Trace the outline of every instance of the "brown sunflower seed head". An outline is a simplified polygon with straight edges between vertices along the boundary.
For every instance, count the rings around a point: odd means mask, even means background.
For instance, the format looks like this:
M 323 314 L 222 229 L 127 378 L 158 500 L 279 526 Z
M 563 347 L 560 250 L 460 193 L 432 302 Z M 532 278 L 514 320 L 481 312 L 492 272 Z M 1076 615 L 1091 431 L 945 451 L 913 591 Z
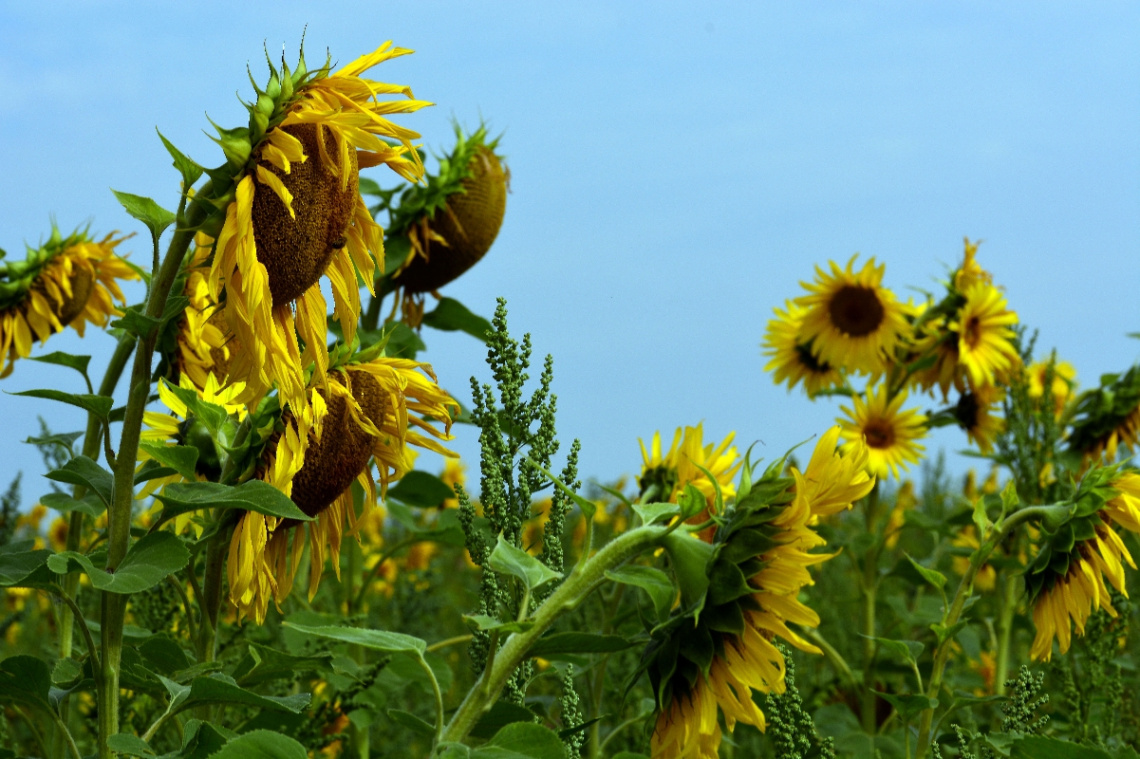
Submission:
M 319 137 L 323 140 L 325 152 L 331 161 L 339 161 L 336 138 L 330 129 L 313 124 L 294 124 L 280 128 L 301 142 L 307 161 L 293 163 L 288 175 L 257 156 L 258 163 L 277 175 L 292 194 L 295 218 L 291 217 L 286 206 L 270 188 L 260 184 L 254 196 L 252 217 L 258 260 L 266 267 L 274 306 L 292 302 L 318 281 L 338 249 L 342 247 L 358 201 L 358 164 L 355 150 L 348 150 L 348 166 L 331 165 L 322 158 Z M 347 171 L 349 180 L 342 190 L 340 174 Z
M 373 439 L 353 418 L 346 398 L 338 393 L 328 396 L 322 391 L 328 406 L 328 413 L 323 422 L 320 441 L 311 432 L 303 466 L 293 480 L 292 499 L 308 516 L 315 516 L 329 507 L 352 483 L 368 464 L 372 451 Z M 390 411 L 388 399 L 378 381 L 366 372 L 350 370 L 348 374 L 353 396 L 367 417 L 378 427 L 383 423 L 384 415 Z M 338 382 L 338 378 L 333 374 L 329 382 Z
M 44 294 L 48 301 L 52 304 L 53 310 L 61 325 L 66 326 L 83 312 L 93 291 L 95 282 L 92 272 L 86 268 L 79 266 L 75 266 L 70 277 L 71 296 L 62 293 L 63 301 L 55 302 L 53 297 L 47 293 L 42 284 L 34 283 L 32 288 Z
M 396 281 L 410 293 L 431 292 L 456 279 L 477 263 L 489 250 L 496 238 L 504 218 L 509 179 L 509 172 L 490 147 L 481 146 L 468 164 L 472 174 L 461 182 L 464 191 L 451 194 L 442 208 L 437 209 L 427 225 L 446 242 L 446 246 L 437 240 L 427 239 L 422 241 L 428 258 L 417 256 L 399 276 Z

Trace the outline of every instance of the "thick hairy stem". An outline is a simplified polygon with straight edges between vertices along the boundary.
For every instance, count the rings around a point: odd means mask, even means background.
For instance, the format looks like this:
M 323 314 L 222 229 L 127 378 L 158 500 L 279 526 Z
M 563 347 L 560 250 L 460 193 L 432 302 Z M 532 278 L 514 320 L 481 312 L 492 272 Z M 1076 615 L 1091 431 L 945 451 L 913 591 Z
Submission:
M 222 590 L 227 550 L 227 538 L 229 531 L 219 526 L 218 531 L 208 540 L 205 561 L 205 569 L 200 600 L 201 617 L 199 630 L 197 655 L 200 662 L 214 661 L 216 657 L 217 626 L 222 602 Z
M 658 544 L 669 531 L 668 527 L 653 525 L 640 527 L 621 536 L 607 544 L 584 565 L 578 565 L 536 611 L 532 618 L 533 626 L 525 632 L 511 634 L 469 692 L 442 733 L 442 742 L 458 742 L 465 738 L 478 720 L 493 704 L 510 676 L 524 660 L 529 650 L 544 632 L 564 613 L 575 608 L 605 580 L 604 573 Z
M 1028 521 L 1043 518 L 1058 507 L 1054 506 L 1035 506 L 1022 509 L 1009 516 L 1000 526 L 991 530 L 990 535 L 970 557 L 970 565 L 959 586 L 943 622 L 943 628 L 952 628 L 959 620 L 964 606 L 972 592 L 973 583 L 977 573 L 1000 543 L 1019 526 Z M 949 634 L 936 648 L 927 693 L 928 698 L 937 699 L 942 688 L 942 679 L 954 636 Z M 923 759 L 930 747 L 934 709 L 925 709 L 921 713 L 916 759 Z
M 139 339 L 135 353 L 121 435 L 113 473 L 112 501 L 109 508 L 109 519 L 106 570 L 112 573 L 126 556 L 130 542 L 131 509 L 134 497 L 134 475 L 143 416 L 151 386 L 151 365 L 157 335 L 157 331 Z M 99 695 L 99 734 L 97 740 L 99 759 L 111 759 L 112 753 L 107 741 L 119 729 L 119 681 L 124 622 L 127 596 L 103 592 L 101 621 L 103 688 Z M 153 273 L 144 315 L 158 321 L 164 312 L 170 291 L 194 236 L 194 227 L 203 220 L 205 212 L 201 206 L 196 205 L 174 233 L 165 257 L 157 271 Z
M 995 657 L 995 666 L 994 691 L 996 695 L 1005 695 L 1005 683 L 1008 676 L 1010 653 L 1010 643 L 1013 620 L 1018 601 L 1018 590 L 1022 583 L 1020 575 L 1009 572 L 1005 572 L 1001 578 L 1001 590 L 999 614 L 997 629 L 997 649 Z
M 877 695 L 873 692 L 874 680 L 874 671 L 873 664 L 877 649 L 876 642 L 872 639 L 876 634 L 876 611 L 878 576 L 879 538 L 874 543 L 865 554 L 861 587 L 864 602 L 862 619 L 863 647 L 863 686 L 861 704 L 861 721 L 864 732 L 873 736 L 877 731 Z M 879 519 L 879 486 L 877 481 L 867 499 L 865 514 L 867 533 L 871 535 L 878 535 L 876 530 Z

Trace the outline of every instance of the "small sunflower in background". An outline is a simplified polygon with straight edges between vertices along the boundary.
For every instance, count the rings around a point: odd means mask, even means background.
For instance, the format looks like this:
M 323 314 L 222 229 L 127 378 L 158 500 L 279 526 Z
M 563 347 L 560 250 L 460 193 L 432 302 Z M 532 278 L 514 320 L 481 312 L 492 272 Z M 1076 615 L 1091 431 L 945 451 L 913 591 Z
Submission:
M 1025 572 L 1028 600 L 1031 606 L 1036 633 L 1030 652 L 1032 659 L 1051 659 L 1053 638 L 1058 641 L 1060 653 L 1065 654 L 1070 646 L 1074 627 L 1077 635 L 1083 635 L 1087 619 L 1094 610 L 1102 609 L 1114 618 L 1118 614 L 1111 602 L 1110 586 L 1126 597 L 1124 562 L 1135 570 L 1137 566 L 1115 526 L 1140 534 L 1140 475 L 1132 471 L 1120 472 L 1120 465 L 1095 470 L 1086 475 L 1073 498 L 1074 504 L 1073 517 L 1044 539 L 1041 550 Z
M 763 346 L 765 355 L 771 359 L 763 370 L 767 372 L 773 372 L 776 384 L 787 382 L 789 391 L 795 388 L 801 381 L 809 397 L 843 384 L 843 375 L 838 369 L 816 356 L 812 349 L 812 343 L 803 339 L 803 320 L 807 310 L 788 300 L 784 309 L 773 308 L 776 318 L 769 321 Z
M 736 494 L 734 480 L 744 461 L 732 443 L 735 433 L 730 433 L 717 445 L 703 443 L 703 423 L 693 427 L 678 428 L 667 452 L 663 453 L 660 432 L 655 432 L 649 450 L 641 440 L 643 467 L 638 479 L 639 495 L 643 496 L 654 488 L 653 500 L 675 503 L 688 486 L 692 484 L 706 499 L 706 509 L 687 520 L 693 524 L 700 524 L 716 513 L 715 508 L 718 498 L 729 499 Z M 711 481 L 702 468 L 713 475 Z M 708 535 L 715 531 L 715 527 L 709 527 Z
M 961 394 L 953 412 L 955 419 L 960 427 L 967 433 L 968 439 L 976 445 L 982 454 L 988 454 L 992 449 L 995 438 L 1000 435 L 1005 428 L 1004 420 L 999 414 L 1002 400 L 1005 396 L 1005 391 L 997 386 L 982 386 Z
M 215 175 L 230 177 L 229 187 L 215 177 L 208 190 L 197 194 L 193 200 L 217 209 L 202 230 L 216 238 L 208 281 L 209 297 L 221 306 L 228 330 L 241 348 L 230 355 L 229 376 L 246 384 L 242 397 L 253 408 L 275 384 L 283 401 L 298 414 L 309 414 L 304 369 L 312 364 L 319 384 L 326 380 L 327 306 L 319 286 L 320 277 L 328 275 L 335 303 L 334 316 L 340 323 L 347 344 L 352 342 L 360 311 L 359 280 L 372 290 L 377 260 L 383 260 L 383 233 L 366 208 L 358 189 L 359 169 L 384 164 L 409 181 L 416 181 L 424 170 L 412 143 L 419 135 L 388 120 L 390 114 L 413 112 L 430 104 L 413 98 L 410 88 L 361 78 L 365 70 L 411 51 L 386 44 L 333 73 L 330 64 L 309 72 L 302 55 L 295 71 L 283 64 L 281 73 L 271 66 L 270 82 L 249 107 L 249 128 L 217 131 L 229 163 Z
M 393 317 L 397 308 L 402 308 L 404 318 L 413 328 L 420 325 L 424 311 L 424 293 L 433 293 L 460 276 L 485 257 L 497 237 L 504 218 L 511 174 L 498 150 L 499 138 L 489 139 L 485 125 L 468 135 L 456 126 L 456 145 L 449 154 L 440 158 L 438 174 L 427 174 L 423 185 L 414 185 L 401 193 L 398 204 L 391 207 L 387 198 L 375 210 L 388 208 L 391 218 L 387 235 L 391 250 L 403 253 L 390 277 L 390 285 L 396 292 Z M 377 192 L 390 197 L 393 193 Z
M 124 304 L 124 296 L 119 285 L 120 280 L 138 280 L 140 275 L 114 251 L 125 238 L 113 233 L 96 242 L 86 230 L 76 231 L 65 238 L 54 225 L 51 236 L 41 247 L 29 250 L 24 261 L 0 261 L 0 377 L 9 376 L 16 359 L 30 356 L 33 341 L 46 342 L 49 336 L 70 325 L 82 338 L 88 321 L 104 328 L 111 316 L 122 315 L 114 303 Z
M 834 262 L 830 262 L 830 274 L 816 266 L 816 280 L 812 283 L 801 283 L 810 294 L 796 298 L 795 304 L 807 310 L 803 317 L 802 342 L 811 344 L 813 353 L 819 360 L 833 367 L 877 376 L 889 370 L 895 350 L 909 337 L 908 308 L 897 300 L 894 294 L 881 285 L 886 265 L 876 266 L 873 257 L 857 272 L 852 269 L 857 256 L 853 256 L 843 269 Z
M 1055 418 L 1060 418 L 1068 402 L 1074 395 L 1077 386 L 1075 368 L 1068 362 L 1051 360 L 1032 363 L 1026 370 L 1029 385 L 1028 392 L 1029 397 L 1039 401 L 1044 398 L 1047 385 L 1053 401 Z
M 1016 313 L 1006 309 L 1007 302 L 998 289 L 991 284 L 976 282 L 962 293 L 966 301 L 949 327 L 958 337 L 958 349 L 959 359 L 973 388 L 1006 382 L 1010 371 L 1021 362 L 1013 341 L 1017 337 L 1010 327 L 1018 321 Z
M 844 452 L 850 452 L 863 441 L 867 445 L 867 469 L 881 479 L 889 474 L 898 479 L 900 469 L 907 470 L 910 463 L 918 463 L 925 448 L 918 441 L 926 435 L 926 416 L 912 409 L 902 410 L 908 394 L 902 390 L 892 398 L 884 384 L 867 391 L 866 396 L 853 396 L 853 407 L 842 406 L 841 410 L 848 416 L 839 420 L 842 437 L 848 441 L 844 446 Z
M 344 531 L 356 536 L 358 523 L 376 507 L 377 489 L 371 466 L 377 466 L 381 496 L 390 484 L 412 469 L 415 446 L 453 457 L 437 440 L 448 440 L 452 413 L 459 405 L 438 386 L 429 365 L 404 359 L 357 357 L 331 369 L 325 386 L 311 386 L 312 425 L 287 408 L 271 430 L 256 475 L 290 496 L 300 509 L 315 521 L 303 523 L 247 512 L 234 530 L 227 565 L 231 599 L 241 615 L 263 622 L 271 597 L 279 604 L 290 592 L 307 542 L 310 550 L 309 598 L 315 595 L 328 557 L 339 577 L 339 552 Z M 363 496 L 363 510 L 357 514 L 352 491 L 354 481 L 361 485 Z
M 1132 454 L 1140 444 L 1140 365 L 1135 365 L 1122 374 L 1104 375 L 1099 387 L 1081 394 L 1076 403 L 1069 441 L 1070 450 L 1082 457 L 1086 465 L 1095 461 L 1104 460 L 1110 463 L 1117 458 L 1119 447 Z

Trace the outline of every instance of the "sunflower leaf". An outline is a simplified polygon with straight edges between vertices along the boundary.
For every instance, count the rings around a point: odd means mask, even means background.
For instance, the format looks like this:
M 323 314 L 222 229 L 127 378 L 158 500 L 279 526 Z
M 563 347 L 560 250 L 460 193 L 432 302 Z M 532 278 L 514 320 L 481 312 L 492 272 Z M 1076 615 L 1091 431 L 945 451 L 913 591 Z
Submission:
M 303 521 L 312 521 L 310 517 L 300 510 L 292 500 L 268 483 L 258 480 L 251 480 L 236 486 L 231 486 L 209 482 L 176 483 L 166 487 L 164 491 L 154 496 L 165 505 L 159 519 L 159 523 L 189 511 L 211 508 L 224 510 L 229 509 L 252 511 L 266 515 Z
M 547 635 L 539 639 L 528 651 L 528 656 L 538 656 L 548 658 L 566 654 L 579 654 L 610 653 L 631 648 L 634 643 L 619 635 L 605 635 L 577 632 L 561 632 Z
M 365 648 L 391 653 L 413 653 L 421 656 L 426 649 L 427 644 L 424 640 L 408 635 L 387 631 L 338 626 L 328 626 L 312 627 L 287 621 L 282 624 L 306 635 L 359 645 Z
M 652 567 L 631 564 L 609 571 L 605 571 L 605 576 L 612 581 L 638 587 L 645 591 L 651 600 L 658 619 L 664 619 L 672 605 L 676 592 L 673 584 L 664 572 Z
M 112 192 L 129 215 L 141 222 L 150 230 L 155 241 L 160 238 L 164 230 L 174 222 L 176 218 L 174 214 L 158 205 L 153 199 L 128 193 L 112 190 Z
M 47 567 L 58 574 L 65 574 L 79 568 L 87 574 L 96 589 L 112 593 L 129 594 L 140 592 L 156 586 L 168 575 L 185 567 L 189 560 L 189 551 L 179 537 L 167 532 L 156 532 L 144 536 L 130 547 L 123 559 L 112 573 L 96 566 L 89 556 L 73 551 L 66 551 L 50 556 L 47 561 Z
M 422 324 L 443 331 L 462 331 L 486 343 L 488 333 L 493 331 L 491 323 L 486 319 L 473 313 L 457 300 L 451 298 L 443 297 L 434 310 L 424 314 Z
M 67 513 L 73 511 L 79 511 L 88 516 L 95 518 L 99 517 L 105 510 L 105 506 L 100 503 L 100 497 L 94 493 L 89 493 L 81 499 L 76 499 L 64 493 L 49 493 L 40 497 L 40 502 L 46 506 L 62 513 Z
M 96 494 L 108 507 L 112 499 L 113 483 L 113 476 L 95 461 L 85 456 L 80 455 L 71 459 L 62 467 L 46 474 L 47 478 L 63 483 L 84 486 Z
M 423 508 L 440 506 L 445 500 L 457 498 L 452 488 L 436 476 L 426 472 L 415 470 L 405 475 L 394 485 L 388 489 L 388 496 L 396 499 L 410 506 Z
M 551 581 L 561 579 L 561 575 L 548 567 L 536 558 L 509 543 L 499 534 L 497 538 L 497 544 L 488 559 L 487 565 L 492 569 L 498 572 L 515 576 L 522 580 L 528 589 L 533 590 Z
M 0 552 L 0 587 L 7 587 L 16 586 L 44 565 L 52 552 L 46 549 L 38 549 L 38 550 L 14 552 Z
M 164 136 L 156 127 L 156 131 L 166 149 L 173 159 L 173 166 L 182 176 L 184 188 L 190 188 L 201 176 L 204 170 L 201 166 L 185 155 Z
M 74 355 L 58 351 L 44 355 L 28 357 L 34 361 L 64 366 L 73 369 L 81 374 L 86 380 L 87 376 L 87 368 L 91 358 L 90 356 Z
M 555 732 L 541 725 L 528 721 L 521 721 L 508 724 L 496 733 L 487 744 L 470 752 L 472 759 L 565 759 L 566 753 L 562 741 Z
M 148 339 L 160 326 L 160 321 L 144 314 L 142 305 L 135 305 L 125 309 L 123 317 L 110 322 L 110 327 L 122 330 L 141 339 Z
M 0 661 L 0 700 L 37 707 L 51 712 L 52 706 L 50 698 L 51 683 L 49 666 L 38 658 L 26 655 L 16 655 Z
M 200 451 L 192 446 L 172 445 L 168 446 L 159 441 L 141 441 L 138 447 L 154 459 L 167 467 L 172 468 L 185 479 L 192 482 L 197 479 L 195 469 Z
M 945 587 L 947 580 L 946 576 L 936 570 L 924 566 L 908 554 L 905 555 L 916 571 L 930 584 L 940 591 Z
M 18 396 L 33 397 L 59 401 L 71 405 L 76 406 L 96 415 L 100 419 L 106 421 L 113 405 L 112 398 L 100 395 L 80 394 L 73 394 L 50 389 L 34 389 L 11 394 Z

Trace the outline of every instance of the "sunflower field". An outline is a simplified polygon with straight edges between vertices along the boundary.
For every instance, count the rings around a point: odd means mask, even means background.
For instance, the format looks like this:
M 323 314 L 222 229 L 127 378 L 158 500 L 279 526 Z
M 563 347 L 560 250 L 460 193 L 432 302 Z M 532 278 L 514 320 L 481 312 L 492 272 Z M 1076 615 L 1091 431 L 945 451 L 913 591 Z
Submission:
M 835 425 L 798 431 L 805 443 L 770 460 L 698 423 L 643 439 L 638 477 L 600 484 L 578 469 L 581 444 L 558 428 L 553 358 L 535 359 L 542 335 L 517 337 L 504 299 L 484 317 L 442 291 L 492 252 L 509 203 L 509 140 L 486 127 L 456 129 L 447 149 L 434 158 L 413 126 L 422 102 L 409 86 L 372 79 L 387 61 L 411 52 L 387 43 L 347 64 L 282 57 L 245 95 L 246 122 L 212 127 L 218 154 L 200 164 L 159 134 L 175 170 L 168 199 L 115 192 L 135 235 L 51 228 L 44 243 L 0 260 L 0 371 L 11 394 L 67 406 L 80 433 L 48 430 L 28 441 L 43 454 L 47 478 L 16 478 L 0 497 L 0 757 L 188 759 L 426 757 L 442 759 L 987 758 L 1140 758 L 1140 636 L 1132 633 L 1140 528 L 1140 364 L 1079 386 L 1076 368 L 1039 344 L 985 264 L 985 249 L 967 238 L 930 290 L 904 299 L 883 284 L 886 264 L 866 257 L 804 265 L 803 281 L 756 331 L 768 377 L 800 402 L 834 406 Z M 441 377 L 417 356 L 443 330 L 483 344 L 487 360 L 464 377 Z M 103 376 L 89 376 L 90 356 L 52 350 L 53 335 L 105 331 L 114 347 Z M 957 428 L 979 472 L 954 477 L 927 437 L 937 427 Z M 52 364 L 59 380 L 48 388 L 14 387 L 22 363 Z M 462 461 L 448 444 L 462 425 L 478 431 L 480 456 Z M 128 282 L 146 297 L 134 304 L 123 293 Z

